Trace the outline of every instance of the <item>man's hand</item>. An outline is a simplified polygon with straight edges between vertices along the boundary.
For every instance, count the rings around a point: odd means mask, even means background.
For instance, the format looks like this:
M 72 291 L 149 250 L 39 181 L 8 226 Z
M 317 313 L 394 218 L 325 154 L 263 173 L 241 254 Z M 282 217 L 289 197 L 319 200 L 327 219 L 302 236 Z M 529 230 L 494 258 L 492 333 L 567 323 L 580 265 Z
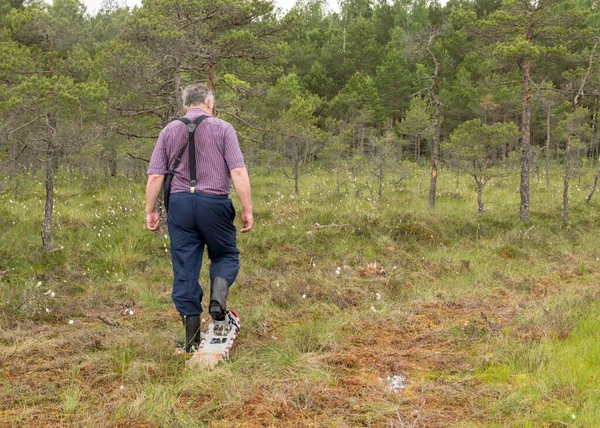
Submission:
M 241 220 L 243 225 L 243 228 L 239 231 L 242 233 L 250 232 L 252 230 L 254 222 L 252 212 L 243 211 L 241 216 Z
M 242 168 L 237 168 L 230 171 L 233 183 L 241 203 L 243 211 L 241 217 L 243 227 L 239 232 L 245 233 L 251 231 L 254 223 L 252 211 L 251 190 L 249 178 L 246 167 L 240 167 Z
M 146 190 L 146 208 L 147 226 L 148 230 L 153 231 L 159 230 L 162 234 L 160 227 L 160 217 L 156 209 L 156 203 L 163 183 L 164 177 L 163 175 L 152 174 L 149 175 Z
M 160 226 L 160 217 L 158 213 L 159 212 L 154 211 L 146 214 L 147 225 L 147 229 L 151 231 L 155 231 L 158 230 L 162 232 Z

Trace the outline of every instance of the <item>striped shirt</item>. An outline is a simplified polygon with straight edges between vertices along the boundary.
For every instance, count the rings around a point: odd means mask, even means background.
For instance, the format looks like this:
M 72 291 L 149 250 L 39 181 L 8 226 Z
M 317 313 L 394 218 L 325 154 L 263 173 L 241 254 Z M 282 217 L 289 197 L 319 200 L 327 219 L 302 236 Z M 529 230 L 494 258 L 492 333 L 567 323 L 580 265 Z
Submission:
M 203 120 L 196 130 L 195 135 L 197 182 L 196 191 L 208 194 L 219 195 L 226 195 L 230 193 L 230 171 L 237 168 L 245 167 L 244 159 L 240 150 L 236 133 L 232 125 L 220 119 L 210 117 Z M 148 169 L 147 174 L 165 175 L 173 165 L 178 154 L 188 140 L 187 126 L 182 122 L 177 120 L 169 123 L 161 132 L 153 152 Z M 190 181 L 189 152 L 186 150 L 174 174 L 171 186 L 171 193 L 190 192 Z M 201 108 L 192 108 L 187 111 L 185 117 L 192 121 L 202 115 L 211 115 Z

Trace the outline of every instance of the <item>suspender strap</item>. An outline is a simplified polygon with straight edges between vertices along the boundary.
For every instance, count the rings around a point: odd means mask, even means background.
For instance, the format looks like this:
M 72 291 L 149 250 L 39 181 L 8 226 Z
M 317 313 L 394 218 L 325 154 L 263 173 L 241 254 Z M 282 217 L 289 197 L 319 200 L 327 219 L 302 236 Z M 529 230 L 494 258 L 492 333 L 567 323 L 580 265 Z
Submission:
M 179 120 L 187 125 L 188 133 L 188 141 L 179 153 L 174 164 L 173 171 L 178 166 L 184 153 L 186 148 L 189 146 L 189 155 L 190 177 L 190 192 L 195 194 L 196 184 L 197 184 L 196 179 L 197 178 L 196 171 L 195 146 L 194 138 L 195 132 L 199 124 L 205 119 L 210 116 L 201 116 L 192 121 L 184 117 L 179 119 Z

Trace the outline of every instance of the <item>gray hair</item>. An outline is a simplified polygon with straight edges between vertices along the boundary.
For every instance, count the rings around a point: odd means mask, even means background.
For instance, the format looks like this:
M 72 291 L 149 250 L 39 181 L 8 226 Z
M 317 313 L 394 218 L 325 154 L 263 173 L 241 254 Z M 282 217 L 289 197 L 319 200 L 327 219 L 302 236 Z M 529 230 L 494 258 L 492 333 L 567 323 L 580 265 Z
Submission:
M 206 85 L 202 84 L 194 84 L 188 86 L 184 89 L 182 94 L 183 102 L 184 107 L 189 107 L 193 105 L 206 104 L 209 98 L 214 102 L 214 94 Z

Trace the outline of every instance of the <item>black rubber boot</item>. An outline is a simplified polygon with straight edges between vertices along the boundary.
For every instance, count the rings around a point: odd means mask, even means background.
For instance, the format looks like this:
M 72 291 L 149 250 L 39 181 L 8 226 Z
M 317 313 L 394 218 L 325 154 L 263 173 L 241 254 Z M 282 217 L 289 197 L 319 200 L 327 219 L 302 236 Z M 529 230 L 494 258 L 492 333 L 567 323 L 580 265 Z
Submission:
M 195 316 L 183 316 L 182 319 L 184 324 L 186 335 L 185 352 L 192 352 L 193 348 L 198 348 L 201 340 L 200 319 L 200 315 Z
M 226 312 L 226 303 L 229 287 L 229 283 L 223 277 L 216 277 L 211 280 L 211 291 L 209 307 L 209 313 L 214 321 L 221 321 L 225 320 Z

